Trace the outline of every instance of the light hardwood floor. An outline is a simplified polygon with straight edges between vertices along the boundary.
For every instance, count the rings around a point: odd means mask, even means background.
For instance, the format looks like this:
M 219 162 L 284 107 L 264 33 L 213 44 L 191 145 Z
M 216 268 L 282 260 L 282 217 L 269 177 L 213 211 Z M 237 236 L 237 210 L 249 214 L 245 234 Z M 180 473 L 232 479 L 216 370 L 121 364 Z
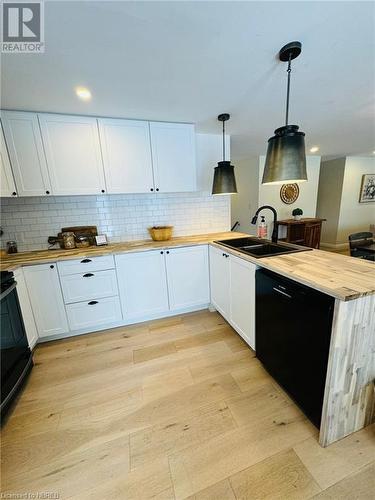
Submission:
M 262 367 L 250 349 L 217 313 L 203 311 L 186 315 L 43 344 L 36 348 L 34 356 L 35 365 L 25 388 L 2 430 L 2 489 L 4 493 L 46 492 L 57 493 L 61 499 L 160 499 L 282 499 L 371 499 L 375 499 L 375 445 L 374 426 L 365 429 L 324 449 L 317 444 L 317 431 Z

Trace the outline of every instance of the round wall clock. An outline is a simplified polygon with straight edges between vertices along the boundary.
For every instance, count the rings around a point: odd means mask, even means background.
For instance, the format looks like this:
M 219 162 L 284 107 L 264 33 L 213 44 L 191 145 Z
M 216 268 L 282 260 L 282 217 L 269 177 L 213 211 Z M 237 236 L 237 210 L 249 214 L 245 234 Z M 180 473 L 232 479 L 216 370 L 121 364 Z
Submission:
M 294 184 L 284 184 L 281 186 L 280 193 L 280 197 L 282 201 L 286 204 L 291 204 L 295 202 L 298 199 L 299 195 L 299 188 L 297 183 L 292 183 Z

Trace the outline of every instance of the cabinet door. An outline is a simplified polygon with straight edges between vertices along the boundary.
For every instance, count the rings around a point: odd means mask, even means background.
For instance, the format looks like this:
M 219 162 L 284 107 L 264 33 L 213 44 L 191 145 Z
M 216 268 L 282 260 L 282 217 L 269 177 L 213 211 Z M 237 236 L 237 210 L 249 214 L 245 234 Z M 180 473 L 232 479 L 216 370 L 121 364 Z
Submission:
M 198 305 L 204 305 L 209 303 L 209 276 L 208 253 L 208 246 L 200 246 L 188 247 L 166 250 L 166 263 L 168 284 L 169 300 L 171 310 L 181 309 Z
M 3 134 L 2 128 L 0 126 L 0 190 L 0 196 L 5 197 L 9 197 L 17 195 L 14 181 L 8 154 Z
M 30 300 L 22 268 L 18 268 L 14 273 L 14 276 L 16 280 L 17 284 L 17 292 L 21 309 L 24 324 L 29 345 L 31 349 L 35 346 L 38 338 L 38 334 L 33 314 Z
M 142 193 L 149 192 L 154 190 L 154 184 L 152 167 L 151 154 L 149 123 L 144 121 L 113 119 L 98 119 L 99 130 L 107 189 L 107 193 Z
M 256 265 L 231 255 L 230 259 L 230 320 L 237 332 L 241 335 L 251 348 L 255 350 L 255 275 Z
M 116 264 L 120 298 L 124 316 L 125 319 L 130 319 L 143 317 L 169 310 L 166 274 L 164 256 L 164 251 L 152 251 L 140 252 L 116 256 Z
M 1 111 L 1 118 L 6 142 L 16 185 L 16 189 L 18 196 L 38 196 L 51 194 L 51 187 L 48 172 L 37 115 L 34 113 L 11 111 Z
M 209 251 L 210 261 L 210 274 L 211 296 L 211 302 L 220 313 L 229 321 L 230 317 L 230 269 L 229 254 L 215 247 L 210 247 Z
M 48 168 L 52 186 L 53 194 L 60 195 L 99 194 L 105 191 L 105 181 L 100 148 L 98 128 L 96 118 L 86 117 L 46 114 L 38 114 L 41 129 L 43 142 L 46 154 Z
M 190 124 L 167 123 L 157 122 L 150 122 L 151 143 L 155 185 L 156 191 L 165 192 L 187 192 L 196 190 L 196 161 L 195 140 L 194 125 Z
M 68 329 L 67 319 L 57 269 L 55 264 L 43 264 L 41 265 L 30 266 L 24 268 L 24 274 L 34 316 L 38 331 L 39 337 L 46 337 L 66 333 Z

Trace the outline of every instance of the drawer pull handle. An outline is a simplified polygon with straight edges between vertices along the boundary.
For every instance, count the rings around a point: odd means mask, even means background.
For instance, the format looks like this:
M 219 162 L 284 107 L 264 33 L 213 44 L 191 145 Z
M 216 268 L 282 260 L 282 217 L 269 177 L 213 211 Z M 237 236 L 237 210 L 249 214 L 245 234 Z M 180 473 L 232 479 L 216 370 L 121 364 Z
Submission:
M 92 301 L 88 302 L 88 305 L 94 305 L 98 304 L 98 301 Z
M 92 273 L 87 273 L 82 276 L 86 278 L 91 277 L 95 275 Z
M 89 263 L 93 261 L 90 259 L 84 259 L 80 262 L 83 263 Z

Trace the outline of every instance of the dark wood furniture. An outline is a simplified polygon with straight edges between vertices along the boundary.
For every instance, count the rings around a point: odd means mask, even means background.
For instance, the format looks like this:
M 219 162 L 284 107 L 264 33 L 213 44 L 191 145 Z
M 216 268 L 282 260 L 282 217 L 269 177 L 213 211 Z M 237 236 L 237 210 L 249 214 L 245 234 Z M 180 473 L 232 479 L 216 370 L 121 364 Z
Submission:
M 373 238 L 373 234 L 370 232 L 360 232 L 349 235 L 349 240 L 350 252 L 351 256 L 373 261 L 375 260 L 375 242 Z
M 322 223 L 327 219 L 315 218 L 301 218 L 300 220 L 290 219 L 277 221 L 277 226 L 286 226 L 287 230 L 287 234 L 285 238 L 281 238 L 282 241 L 317 249 L 320 247 L 321 231 Z

